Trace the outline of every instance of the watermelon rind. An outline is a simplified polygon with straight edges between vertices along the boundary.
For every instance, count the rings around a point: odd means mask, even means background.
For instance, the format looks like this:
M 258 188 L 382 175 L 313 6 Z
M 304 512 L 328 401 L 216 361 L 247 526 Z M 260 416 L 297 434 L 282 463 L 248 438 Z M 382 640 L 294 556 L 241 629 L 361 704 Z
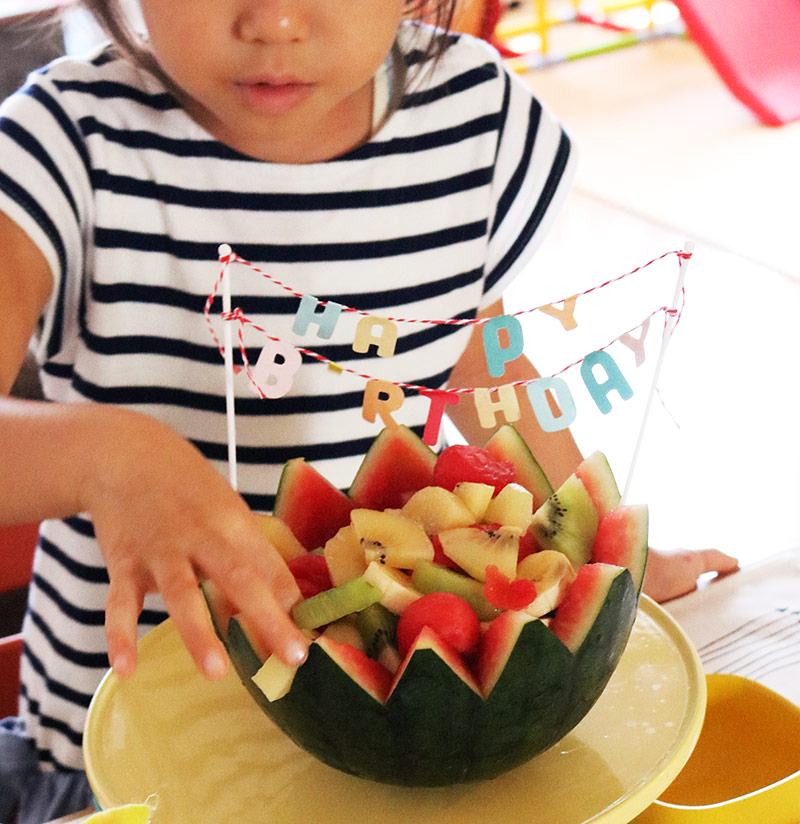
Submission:
M 649 551 L 648 533 L 649 529 L 649 510 L 645 504 L 619 505 L 610 512 L 600 521 L 592 553 L 592 561 L 613 564 L 626 567 L 630 571 L 638 595 L 642 589 Z
M 574 727 L 588 712 L 600 696 L 614 671 L 622 654 L 635 621 L 638 596 L 632 577 L 627 569 L 622 569 L 613 579 L 597 615 L 575 655 L 571 693 L 566 703 L 569 709 L 564 718 L 563 729 L 564 734 Z
M 553 493 L 553 487 L 525 441 L 512 424 L 504 424 L 493 434 L 484 447 L 495 460 L 510 462 L 514 469 L 514 481 L 529 491 L 533 496 L 533 506 L 534 510 L 543 504 Z
M 247 632 L 236 616 L 230 620 L 224 641 L 232 664 L 244 686 L 262 711 L 299 746 L 337 769 L 346 770 L 346 764 L 338 755 L 337 749 L 326 733 L 314 689 L 308 689 L 307 673 L 300 675 L 304 667 L 299 668 L 289 693 L 279 700 L 270 701 L 252 680 L 264 663 L 262 659 L 254 650 L 254 645 Z
M 483 703 L 482 697 L 472 685 L 468 685 L 446 660 L 449 655 L 456 655 L 426 627 L 410 651 L 386 705 L 386 711 L 397 736 L 398 745 L 403 755 L 402 770 L 393 775 L 392 782 L 412 786 L 435 786 L 463 782 L 467 777 L 474 748 L 472 732 Z
M 447 655 L 430 643 L 409 652 L 386 704 L 381 704 L 317 643 L 311 643 L 307 660 L 298 670 L 289 694 L 270 703 L 251 680 L 262 664 L 238 619 L 231 618 L 225 642 L 235 669 L 260 708 L 299 746 L 335 769 L 380 782 L 409 786 L 443 786 L 460 782 L 489 779 L 523 763 L 556 743 L 583 718 L 603 691 L 625 647 L 635 619 L 637 596 L 629 571 L 620 569 L 607 588 L 599 591 L 603 605 L 587 604 L 586 611 L 597 616 L 574 655 L 541 620 L 526 617 L 496 684 L 485 700 L 447 661 Z
M 435 452 L 407 426 L 398 425 L 384 428 L 374 440 L 357 471 L 348 493 L 355 507 L 381 510 L 402 507 L 413 493 L 424 487 L 433 485 L 433 472 L 437 457 Z
M 601 519 L 620 504 L 621 497 L 618 486 L 606 456 L 601 451 L 595 451 L 581 462 L 575 471 L 575 475 L 582 481 L 597 510 L 598 518 Z
M 568 708 L 565 698 L 565 686 L 573 679 L 574 657 L 542 621 L 531 618 L 523 625 L 517 640 L 508 657 L 503 671 L 485 701 L 478 716 L 474 734 L 474 752 L 480 757 L 474 757 L 467 779 L 471 780 L 492 778 L 531 759 L 557 742 L 566 732 L 564 721 Z

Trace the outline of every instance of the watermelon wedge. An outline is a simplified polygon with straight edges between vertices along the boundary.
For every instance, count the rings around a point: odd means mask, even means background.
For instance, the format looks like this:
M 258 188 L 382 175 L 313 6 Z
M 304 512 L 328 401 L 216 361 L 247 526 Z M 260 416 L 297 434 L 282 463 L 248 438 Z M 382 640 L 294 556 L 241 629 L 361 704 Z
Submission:
M 336 534 L 339 529 L 348 524 L 353 504 L 349 498 L 300 457 L 286 463 L 282 472 L 276 497 L 273 515 L 285 523 L 306 550 L 311 551 L 324 546 L 325 542 Z
M 355 507 L 373 509 L 401 508 L 415 492 L 434 483 L 433 474 L 437 455 L 409 428 L 403 426 L 387 427 L 376 437 L 357 472 L 349 491 L 349 496 Z

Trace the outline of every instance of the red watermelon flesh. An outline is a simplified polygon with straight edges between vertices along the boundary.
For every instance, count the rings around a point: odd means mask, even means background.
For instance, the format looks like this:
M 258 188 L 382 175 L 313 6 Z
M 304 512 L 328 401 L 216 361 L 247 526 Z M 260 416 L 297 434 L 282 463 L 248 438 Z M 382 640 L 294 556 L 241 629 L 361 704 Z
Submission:
M 629 569 L 638 593 L 641 589 L 645 573 L 648 551 L 648 509 L 646 505 L 620 505 L 600 520 L 592 554 L 592 561 L 626 567 Z
M 391 508 L 401 508 L 413 493 L 424 487 L 432 485 L 436 454 L 411 430 L 403 425 L 384 428 L 373 442 L 358 470 L 348 494 L 355 507 L 381 510 Z
M 491 621 L 482 636 L 475 669 L 484 696 L 488 696 L 504 670 L 509 657 L 516 644 L 523 627 L 526 623 L 538 619 L 523 611 L 505 611 Z
M 602 518 L 619 505 L 621 496 L 614 477 L 606 457 L 600 451 L 595 451 L 578 466 L 575 473 L 583 483 L 598 513 L 598 518 Z
M 336 641 L 322 634 L 315 641 L 337 665 L 345 673 L 378 702 L 383 703 L 387 700 L 392 684 L 392 677 L 388 670 L 377 661 L 371 658 L 363 651 L 347 643 Z
M 579 567 L 576 577 L 550 623 L 550 629 L 572 653 L 576 653 L 595 621 L 604 603 L 609 590 L 615 579 L 626 571 L 623 567 L 602 563 L 590 563 Z
M 553 492 L 552 486 L 523 438 L 512 424 L 504 424 L 492 436 L 484 447 L 494 460 L 510 464 L 513 469 L 513 482 L 518 483 L 533 494 L 533 509 L 535 510 L 547 500 Z
M 287 462 L 281 475 L 273 514 L 287 525 L 300 543 L 309 551 L 322 547 L 340 528 L 349 524 L 353 502 L 301 457 Z

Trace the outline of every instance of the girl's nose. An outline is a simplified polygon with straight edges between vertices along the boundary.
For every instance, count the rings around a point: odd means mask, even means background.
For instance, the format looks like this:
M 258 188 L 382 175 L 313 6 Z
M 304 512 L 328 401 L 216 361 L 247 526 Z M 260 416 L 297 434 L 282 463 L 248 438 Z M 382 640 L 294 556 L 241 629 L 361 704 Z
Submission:
M 309 32 L 309 21 L 306 9 L 307 4 L 301 0 L 253 0 L 245 3 L 238 15 L 235 25 L 235 34 L 242 40 L 246 42 L 277 43 L 288 43 L 305 39 Z

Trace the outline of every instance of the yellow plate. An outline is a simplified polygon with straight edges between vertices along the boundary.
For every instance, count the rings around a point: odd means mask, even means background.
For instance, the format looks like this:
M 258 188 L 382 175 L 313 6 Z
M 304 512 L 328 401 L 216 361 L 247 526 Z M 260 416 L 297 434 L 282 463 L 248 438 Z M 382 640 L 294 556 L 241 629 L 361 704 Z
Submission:
M 636 820 L 638 824 L 766 824 L 797 824 L 800 820 L 800 708 L 782 696 L 755 681 L 735 675 L 712 674 L 707 676 L 708 697 L 706 717 L 696 748 L 682 771 L 662 796 Z
M 324 765 L 294 745 L 259 710 L 232 672 L 222 682 L 210 683 L 197 673 L 169 620 L 142 638 L 137 675 L 123 682 L 109 672 L 90 706 L 85 733 L 84 754 L 89 779 L 101 808 L 149 799 L 158 801 L 152 824 L 304 824 L 325 819 L 326 824 L 448 824 L 528 822 L 539 824 L 626 824 L 663 792 L 688 760 L 701 729 L 706 700 L 705 681 L 697 653 L 683 632 L 661 608 L 643 596 L 632 636 L 616 672 L 594 709 L 559 744 L 524 765 L 492 781 L 435 789 L 410 789 L 383 785 L 348 776 Z

